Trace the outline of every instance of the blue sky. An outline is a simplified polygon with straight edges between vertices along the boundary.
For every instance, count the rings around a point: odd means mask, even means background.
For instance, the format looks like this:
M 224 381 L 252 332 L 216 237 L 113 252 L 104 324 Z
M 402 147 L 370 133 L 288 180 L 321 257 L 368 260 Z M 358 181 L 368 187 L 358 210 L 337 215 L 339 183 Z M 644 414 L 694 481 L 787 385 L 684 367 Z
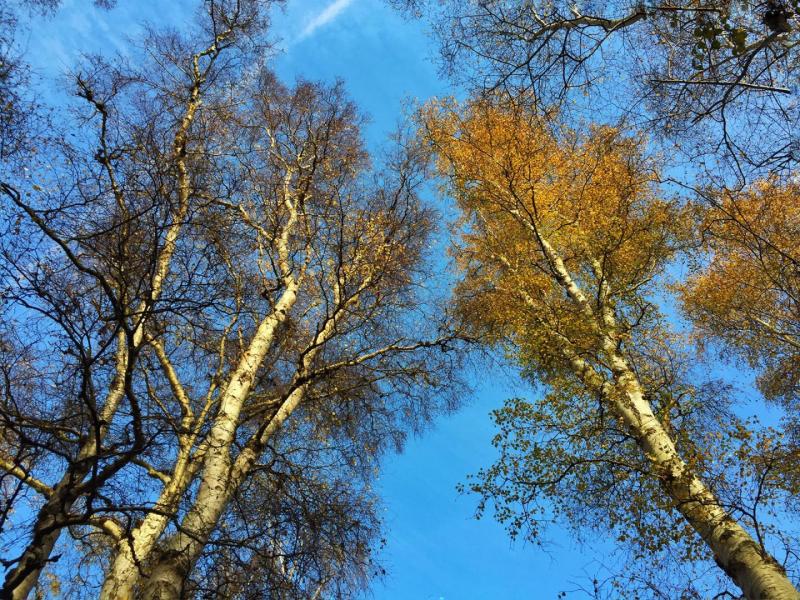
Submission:
M 403 454 L 387 458 L 379 483 L 386 504 L 387 544 L 383 557 L 388 573 L 384 581 L 377 583 L 370 597 L 382 600 L 421 600 L 546 599 L 590 581 L 598 568 L 591 554 L 577 547 L 563 531 L 553 527 L 547 551 L 520 543 L 512 544 L 501 527 L 488 517 L 481 521 L 472 519 L 476 498 L 458 496 L 454 487 L 469 474 L 491 463 L 494 455 L 489 441 L 494 433 L 487 413 L 509 396 L 531 393 L 506 374 L 488 372 L 462 411 L 438 420 L 423 437 L 410 440 Z M 351 95 L 372 120 L 366 131 L 370 145 L 378 147 L 401 117 L 405 101 L 458 92 L 438 77 L 433 46 L 418 23 L 406 21 L 379 0 L 289 0 L 286 11 L 275 16 L 273 34 L 281 40 L 273 66 L 283 78 L 343 79 Z M 193 1 L 118 0 L 118 6 L 108 13 L 93 9 L 89 0 L 65 0 L 55 19 L 41 22 L 27 41 L 27 55 L 42 78 L 45 94 L 57 93 L 59 76 L 76 63 L 82 52 L 124 52 L 129 47 L 125 37 L 135 37 L 143 21 L 152 19 L 179 27 Z

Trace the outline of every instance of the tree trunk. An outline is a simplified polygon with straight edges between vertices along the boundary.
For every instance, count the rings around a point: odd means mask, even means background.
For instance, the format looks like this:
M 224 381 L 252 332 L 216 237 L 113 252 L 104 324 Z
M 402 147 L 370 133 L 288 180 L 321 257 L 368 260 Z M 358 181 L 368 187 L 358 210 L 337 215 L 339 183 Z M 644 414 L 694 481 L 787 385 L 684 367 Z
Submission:
M 25 600 L 38 580 L 41 571 L 51 559 L 50 557 L 64 524 L 64 519 L 76 498 L 73 492 L 75 480 L 81 481 L 86 473 L 68 473 L 54 488 L 53 492 L 37 514 L 32 537 L 14 569 L 7 574 L 0 596 L 4 599 L 15 600 Z
M 25 600 L 36 583 L 59 537 L 65 519 L 79 495 L 74 494 L 74 487 L 80 485 L 91 470 L 91 461 L 96 455 L 97 448 L 102 442 L 119 405 L 125 394 L 125 379 L 133 365 L 124 332 L 120 332 L 118 340 L 116 377 L 111 386 L 100 416 L 101 427 L 96 436 L 91 438 L 80 448 L 76 462 L 62 478 L 38 514 L 34 526 L 32 539 L 26 548 L 17 565 L 5 578 L 0 597 Z M 160 296 L 189 204 L 189 187 L 184 158 L 187 131 L 199 106 L 199 86 L 193 88 L 191 98 L 175 139 L 175 151 L 180 174 L 179 179 L 179 206 L 174 221 L 169 227 L 152 276 L 149 302 L 142 301 L 137 310 L 138 314 L 145 315 Z M 144 338 L 145 320 L 144 316 L 135 325 L 131 341 L 132 352 L 138 352 Z
M 187 488 L 193 479 L 200 462 L 185 449 L 178 458 L 172 478 L 165 487 L 153 508 L 131 532 L 117 543 L 113 557 L 99 596 L 100 600 L 130 600 L 134 597 L 136 588 L 142 577 L 142 564 L 149 560 L 152 551 L 171 519 L 177 512 L 180 501 Z
M 608 302 L 610 292 L 599 261 L 593 261 L 593 267 L 599 278 L 599 312 L 595 310 L 568 270 L 560 255 L 540 234 L 536 227 L 532 227 L 559 283 L 581 311 L 598 336 L 601 351 L 607 358 L 613 377 L 613 383 L 605 381 L 585 360 L 565 349 L 575 373 L 589 388 L 601 391 L 613 411 L 625 423 L 652 466 L 663 488 L 677 509 L 711 549 L 718 564 L 743 592 L 748 600 L 799 600 L 800 596 L 777 561 L 761 548 L 748 532 L 723 509 L 715 495 L 679 455 L 673 440 L 653 412 L 643 393 L 641 384 L 623 355 L 619 352 L 618 325 L 612 306 Z
M 168 539 L 157 555 L 151 572 L 147 578 L 146 598 L 180 598 L 184 580 L 218 521 L 239 482 L 233 480 L 233 465 L 230 450 L 234 439 L 240 412 L 249 393 L 256 374 L 271 346 L 278 328 L 285 319 L 296 301 L 299 285 L 297 280 L 292 278 L 288 282 L 285 290 L 272 313 L 262 321 L 221 396 L 217 415 L 207 438 L 207 448 L 202 464 L 202 474 L 196 500 L 181 524 L 181 531 Z M 110 574 L 116 579 L 109 586 L 121 586 L 126 590 L 132 590 L 140 578 L 139 570 L 125 565 L 123 558 L 119 566 L 125 573 L 121 580 L 115 572 Z M 148 551 L 152 551 L 153 545 L 166 526 L 166 520 L 160 521 L 160 530 L 156 525 L 155 519 L 151 519 L 154 527 L 148 534 Z
M 611 365 L 615 379 L 610 398 L 614 412 L 622 419 L 636 438 L 677 509 L 707 544 L 714 554 L 716 562 L 744 593 L 749 600 L 797 600 L 800 596 L 783 569 L 720 505 L 719 501 L 679 455 L 673 441 L 653 412 L 649 404 L 644 398 L 640 384 L 622 356 L 615 353 L 611 355 Z
M 145 597 L 161 600 L 179 600 L 182 596 L 184 583 L 201 553 L 233 495 L 244 480 L 269 439 L 287 419 L 305 396 L 306 386 L 302 385 L 293 390 L 259 436 L 251 439 L 232 465 L 223 472 L 216 472 L 212 480 L 212 473 L 204 474 L 204 478 L 194 504 L 181 525 L 180 531 L 166 542 L 156 561 L 145 587 Z
M 129 356 L 124 335 L 120 333 L 118 339 L 116 377 L 112 383 L 102 412 L 99 416 L 102 424 L 97 436 L 89 439 L 81 447 L 75 460 L 49 495 L 45 503 L 37 514 L 31 539 L 19 559 L 15 567 L 6 575 L 0 595 L 3 599 L 25 600 L 37 582 L 42 570 L 50 560 L 51 554 L 74 503 L 81 494 L 77 489 L 90 472 L 99 443 L 105 436 L 109 424 L 125 393 L 125 379 L 129 364 Z

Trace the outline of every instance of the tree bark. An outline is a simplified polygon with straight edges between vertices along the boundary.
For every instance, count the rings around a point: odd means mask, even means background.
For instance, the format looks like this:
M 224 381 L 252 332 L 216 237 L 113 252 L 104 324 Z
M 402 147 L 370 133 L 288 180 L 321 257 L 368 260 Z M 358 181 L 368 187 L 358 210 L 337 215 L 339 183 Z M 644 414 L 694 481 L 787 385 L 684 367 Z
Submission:
M 269 438 L 282 425 L 304 398 L 307 385 L 301 385 L 292 391 L 261 433 L 247 444 L 228 471 L 212 485 L 201 486 L 197 499 L 181 525 L 181 531 L 166 541 L 145 584 L 145 597 L 161 600 L 177 600 L 183 597 L 184 584 L 224 511 L 238 488 L 245 479 Z
M 217 525 L 219 520 L 235 492 L 244 480 L 269 439 L 285 422 L 305 397 L 307 386 L 306 377 L 317 354 L 334 333 L 339 317 L 369 284 L 368 280 L 352 297 L 344 299 L 337 285 L 335 295 L 336 308 L 323 327 L 315 336 L 303 358 L 290 392 L 283 401 L 277 411 L 247 443 L 234 462 L 231 458 L 230 447 L 235 435 L 236 419 L 246 398 L 259 363 L 243 361 L 239 369 L 242 373 L 238 379 L 234 377 L 235 386 L 226 391 L 226 396 L 230 393 L 226 418 L 218 422 L 212 430 L 200 487 L 193 505 L 182 522 L 179 532 L 165 542 L 145 586 L 145 597 L 161 600 L 179 600 L 182 596 L 184 583 Z M 296 294 L 296 288 L 289 288 L 286 293 Z
M 598 310 L 594 309 L 554 248 L 535 230 L 544 254 L 551 265 L 557 281 L 589 321 L 599 338 L 600 349 L 607 358 L 614 382 L 605 381 L 595 369 L 582 358 L 565 349 L 575 373 L 589 387 L 601 392 L 613 411 L 625 424 L 646 456 L 665 491 L 680 513 L 711 549 L 718 564 L 743 592 L 748 600 L 798 600 L 800 596 L 783 569 L 722 506 L 712 491 L 680 456 L 673 440 L 655 415 L 643 392 L 641 384 L 625 358 L 619 351 L 616 316 L 608 301 L 610 294 L 598 260 L 592 264 L 599 278 Z
M 200 463 L 196 456 L 190 454 L 187 450 L 183 450 L 179 456 L 171 479 L 162 491 L 151 512 L 147 513 L 139 525 L 117 542 L 111 564 L 100 592 L 99 600 L 130 600 L 134 597 L 136 585 L 140 582 L 143 571 L 142 563 L 148 559 L 158 540 L 177 511 L 181 499 L 192 480 Z
M 25 600 L 33 588 L 46 564 L 59 537 L 65 521 L 75 501 L 81 495 L 75 493 L 75 487 L 80 485 L 89 473 L 98 448 L 101 444 L 119 405 L 125 395 L 125 381 L 132 368 L 131 352 L 138 352 L 144 338 L 147 316 L 154 303 L 159 299 L 189 206 L 190 189 L 188 172 L 186 166 L 186 147 L 189 128 L 201 103 L 199 78 L 196 74 L 195 81 L 186 110 L 174 139 L 174 154 L 178 171 L 178 207 L 165 236 L 164 243 L 159 252 L 150 283 L 149 298 L 138 305 L 129 347 L 124 332 L 120 332 L 118 340 L 116 377 L 110 388 L 100 416 L 101 427 L 97 434 L 83 444 L 75 461 L 54 488 L 52 493 L 38 514 L 34 525 L 32 538 L 13 570 L 7 574 L 0 594 L 0 598 L 10 598 L 14 600 Z
M 261 323 L 220 398 L 219 410 L 206 440 L 201 479 L 196 500 L 181 525 L 181 531 L 167 541 L 164 548 L 158 552 L 152 571 L 147 578 L 147 598 L 179 597 L 188 570 L 183 568 L 189 554 L 198 556 L 237 485 L 231 481 L 232 463 L 230 451 L 242 406 L 249 393 L 256 374 L 271 346 L 278 328 L 285 319 L 296 301 L 299 284 L 295 278 L 289 278 L 286 288 L 275 308 Z M 140 527 L 133 532 L 133 541 L 114 561 L 108 580 L 103 589 L 104 598 L 129 598 L 136 586 L 141 584 L 142 575 L 136 563 L 154 551 L 155 543 L 166 527 L 168 520 L 152 514 L 147 516 Z
M 81 494 L 78 488 L 90 472 L 100 442 L 94 436 L 83 444 L 76 459 L 52 490 L 35 518 L 32 537 L 15 566 L 6 576 L 0 594 L 0 598 L 15 600 L 23 600 L 28 597 L 50 557 L 74 503 Z M 111 385 L 103 410 L 99 416 L 102 425 L 97 437 L 101 441 L 105 435 L 108 425 L 125 393 L 125 379 L 129 364 L 129 356 L 126 346 L 125 334 L 121 332 L 118 337 L 117 359 L 117 374 Z
M 724 510 L 713 493 L 678 454 L 673 441 L 654 414 L 648 402 L 644 399 L 641 386 L 622 357 L 615 355 L 612 359 L 615 380 L 612 403 L 614 411 L 623 420 L 635 437 L 660 479 L 664 489 L 673 501 L 677 509 L 707 544 L 714 554 L 716 562 L 744 593 L 749 600 L 797 600 L 800 596 L 777 561 L 761 548 L 751 535 Z

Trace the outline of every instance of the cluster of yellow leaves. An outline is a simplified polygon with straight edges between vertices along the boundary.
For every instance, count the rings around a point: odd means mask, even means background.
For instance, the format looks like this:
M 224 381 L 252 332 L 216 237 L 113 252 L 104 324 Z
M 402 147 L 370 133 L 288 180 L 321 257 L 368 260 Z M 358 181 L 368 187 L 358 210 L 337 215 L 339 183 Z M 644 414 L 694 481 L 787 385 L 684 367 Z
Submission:
M 462 106 L 448 101 L 430 104 L 419 118 L 446 193 L 457 201 L 462 216 L 460 241 L 454 251 L 463 276 L 456 290 L 456 305 L 463 319 L 489 341 L 505 345 L 530 377 L 546 386 L 547 394 L 533 403 L 513 399 L 494 415 L 500 430 L 494 441 L 501 458 L 472 479 L 469 489 L 480 495 L 479 514 L 492 502 L 496 516 L 511 532 L 537 539 L 540 525 L 559 517 L 574 526 L 603 527 L 635 551 L 637 557 L 672 554 L 690 562 L 709 558 L 707 547 L 676 508 L 685 496 L 665 494 L 663 470 L 643 455 L 637 441 L 641 434 L 617 407 L 630 402 L 630 389 L 620 373 L 630 374 L 673 443 L 687 473 L 708 476 L 718 490 L 742 490 L 740 482 L 758 480 L 766 467 L 750 458 L 769 454 L 762 448 L 747 449 L 735 457 L 748 466 L 736 472 L 729 468 L 736 450 L 747 445 L 749 431 L 726 410 L 721 390 L 692 385 L 680 346 L 684 336 L 670 332 L 648 295 L 662 291 L 667 281 L 656 280 L 680 251 L 697 243 L 698 222 L 710 230 L 720 227 L 718 215 L 701 213 L 696 207 L 659 197 L 657 165 L 646 157 L 644 140 L 607 127 L 594 127 L 584 134 L 559 127 L 523 106 L 495 99 L 476 99 Z M 717 230 L 712 239 L 721 251 L 715 281 L 708 276 L 710 305 L 721 302 L 727 266 L 741 261 L 742 250 L 727 242 L 732 234 Z M 783 244 L 800 238 L 796 232 L 771 223 L 769 237 Z M 743 283 L 761 277 L 740 266 Z M 781 214 L 784 224 L 798 214 L 785 206 Z M 750 271 L 768 272 L 763 265 L 748 265 Z
M 773 180 L 759 182 L 743 192 L 721 194 L 703 215 L 703 228 L 707 235 L 707 245 L 711 255 L 707 266 L 679 288 L 684 308 L 696 325 L 701 338 L 719 339 L 748 359 L 754 367 L 763 368 L 762 389 L 769 395 L 778 397 L 792 394 L 800 379 L 800 183 L 781 184 Z
M 464 216 L 464 232 L 456 255 L 466 276 L 458 291 L 460 306 L 469 320 L 498 338 L 510 335 L 517 338 L 524 333 L 526 348 L 545 349 L 559 338 L 568 338 L 572 344 L 595 344 L 594 327 L 566 293 L 552 262 L 559 259 L 589 299 L 600 298 L 610 306 L 631 301 L 673 255 L 677 244 L 692 231 L 688 211 L 656 197 L 655 186 L 658 177 L 654 164 L 643 157 L 643 141 L 611 128 L 597 127 L 584 136 L 565 129 L 554 131 L 549 122 L 522 106 L 477 99 L 461 108 L 449 101 L 432 104 L 420 116 L 424 131 L 437 160 L 436 164 L 450 194 L 455 197 Z M 533 314 L 539 321 L 539 327 L 530 321 Z

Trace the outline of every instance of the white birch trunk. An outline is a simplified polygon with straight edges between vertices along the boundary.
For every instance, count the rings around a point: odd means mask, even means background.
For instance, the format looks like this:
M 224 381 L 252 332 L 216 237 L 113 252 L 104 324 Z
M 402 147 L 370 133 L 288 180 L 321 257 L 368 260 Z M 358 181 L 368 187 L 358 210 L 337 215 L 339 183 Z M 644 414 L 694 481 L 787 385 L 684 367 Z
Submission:
M 217 477 L 213 483 L 202 485 L 195 502 L 193 506 L 181 524 L 181 531 L 169 539 L 160 553 L 157 561 L 145 583 L 145 597 L 157 600 L 177 600 L 183 597 L 183 588 L 186 578 L 194 565 L 232 497 L 247 475 L 261 453 L 259 448 L 262 444 L 250 444 L 245 448 L 226 472 Z M 300 403 L 305 395 L 306 386 L 301 386 L 293 391 L 270 422 L 268 429 L 260 437 L 259 442 L 266 441 L 285 421 Z
M 63 525 L 64 516 L 68 514 L 79 495 L 74 492 L 90 472 L 92 461 L 125 394 L 125 385 L 130 365 L 128 344 L 123 332 L 119 333 L 116 361 L 116 373 L 100 414 L 101 427 L 95 436 L 91 436 L 80 448 L 76 460 L 58 483 L 37 516 L 31 541 L 13 570 L 7 574 L 0 595 L 15 600 L 25 600 L 34 587 L 60 535 Z M 189 206 L 189 180 L 185 160 L 186 140 L 189 128 L 200 105 L 199 83 L 196 83 L 174 141 L 174 151 L 179 172 L 178 185 L 179 204 L 160 251 L 152 278 L 149 299 L 139 305 L 130 346 L 137 351 L 143 341 L 146 317 L 152 305 L 160 296 Z
M 235 461 L 231 461 L 230 450 L 239 411 L 249 392 L 249 385 L 242 387 L 238 386 L 233 390 L 236 395 L 231 401 L 230 419 L 226 419 L 219 435 L 212 433 L 216 443 L 211 442 L 204 466 L 203 474 L 197 498 L 181 524 L 180 531 L 166 542 L 146 583 L 146 597 L 162 600 L 177 600 L 181 598 L 184 583 L 236 490 L 246 477 L 269 439 L 285 422 L 306 396 L 307 383 L 301 383 L 295 387 L 263 429 L 248 442 Z M 312 342 L 295 377 L 296 382 L 308 372 L 317 355 L 335 332 L 338 318 L 352 303 L 356 302 L 361 291 L 369 285 L 369 279 L 355 295 L 346 300 L 341 299 L 339 285 L 335 289 L 335 303 L 337 307 Z M 251 382 L 257 368 L 257 363 L 249 377 Z M 215 450 L 213 459 L 209 460 L 212 450 Z
M 148 560 L 152 550 L 171 519 L 176 514 L 182 497 L 192 480 L 200 464 L 186 449 L 182 449 L 177 461 L 175 470 L 169 482 L 164 488 L 152 511 L 147 513 L 140 524 L 116 544 L 111 564 L 99 596 L 100 600 L 130 600 L 134 598 L 135 588 L 141 577 L 144 562 Z
M 545 256 L 552 266 L 557 280 L 588 320 L 600 338 L 601 348 L 609 361 L 614 380 L 610 386 L 584 359 L 574 355 L 569 356 L 575 373 L 589 386 L 602 391 L 617 416 L 621 418 L 637 441 L 675 507 L 711 549 L 718 564 L 743 592 L 748 600 L 799 600 L 800 596 L 782 568 L 722 506 L 714 494 L 678 453 L 674 442 L 654 413 L 644 394 L 640 383 L 623 356 L 618 352 L 617 325 L 613 309 L 607 302 L 609 291 L 597 260 L 593 266 L 600 282 L 599 315 L 595 311 L 555 250 L 532 226 Z
M 198 541 L 194 538 L 212 529 L 230 497 L 232 460 L 230 453 L 242 407 L 249 393 L 257 372 L 273 343 L 277 329 L 286 318 L 297 298 L 298 282 L 291 277 L 286 288 L 272 313 L 262 321 L 221 396 L 217 415 L 206 440 L 206 447 L 197 497 L 192 508 L 185 518 L 181 528 L 192 533 L 191 537 L 178 532 L 170 541 L 167 547 L 192 545 Z M 167 597 L 176 584 L 164 574 L 164 563 L 171 562 L 160 556 L 148 580 L 148 597 Z M 142 531 L 138 543 L 141 550 L 136 559 L 141 560 L 145 551 L 151 554 L 155 543 L 166 527 L 168 521 L 153 517 L 149 520 L 147 532 Z M 121 563 L 119 567 L 126 575 L 112 574 L 115 580 L 111 585 L 130 591 L 141 581 L 141 574 L 138 568 L 134 569 Z M 175 562 L 182 562 L 180 556 L 168 549 L 160 552 L 175 555 Z M 183 575 L 177 583 L 182 585 Z
M 641 386 L 623 358 L 614 353 L 611 360 L 615 381 L 612 397 L 613 408 L 636 438 L 677 509 L 707 544 L 714 554 L 716 562 L 744 593 L 749 600 L 797 600 L 800 596 L 783 569 L 720 504 L 714 494 L 678 454 L 674 442 L 653 413 L 651 407 L 644 397 Z

